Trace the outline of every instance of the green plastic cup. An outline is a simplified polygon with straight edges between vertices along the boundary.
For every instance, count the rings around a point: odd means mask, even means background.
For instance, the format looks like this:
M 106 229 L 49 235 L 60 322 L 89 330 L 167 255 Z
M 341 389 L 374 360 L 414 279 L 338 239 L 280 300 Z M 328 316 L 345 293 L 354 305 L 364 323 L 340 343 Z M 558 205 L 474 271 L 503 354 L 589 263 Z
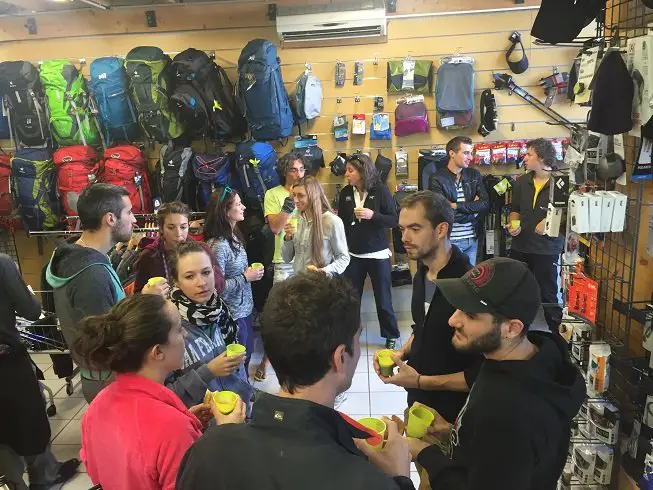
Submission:
M 253 269 L 260 269 L 264 267 L 265 266 L 261 263 L 257 262 L 256 263 L 252 263 L 250 267 Z
M 237 343 L 233 343 L 226 346 L 226 350 L 227 354 L 228 357 L 243 354 L 246 352 L 246 347 L 242 345 Z
M 511 227 L 512 229 L 516 229 L 520 227 L 520 220 L 511 220 Z
M 293 228 L 293 229 L 296 233 L 298 225 L 298 218 L 294 217 L 293 218 L 289 218 L 288 223 L 290 223 Z
M 213 397 L 218 409 L 222 414 L 227 415 L 232 412 L 235 408 L 236 404 L 240 397 L 237 393 L 230 391 L 220 391 L 213 393 Z
M 370 444 L 369 440 L 366 440 L 366 443 L 373 449 L 377 451 L 381 450 L 383 443 L 383 438 L 385 437 L 386 427 L 386 423 L 382 420 L 378 418 L 370 417 L 358 419 L 358 421 L 360 424 L 370 429 L 381 436 L 382 440 L 377 445 Z
M 377 358 L 379 363 L 380 369 L 382 375 L 388 377 L 392 376 L 394 373 L 393 371 L 395 364 L 390 355 L 394 352 L 390 349 L 383 349 L 377 352 Z
M 409 411 L 409 415 L 406 430 L 406 434 L 410 437 L 422 439 L 427 433 L 427 429 L 432 423 L 435 417 L 431 411 L 421 406 L 412 406 Z

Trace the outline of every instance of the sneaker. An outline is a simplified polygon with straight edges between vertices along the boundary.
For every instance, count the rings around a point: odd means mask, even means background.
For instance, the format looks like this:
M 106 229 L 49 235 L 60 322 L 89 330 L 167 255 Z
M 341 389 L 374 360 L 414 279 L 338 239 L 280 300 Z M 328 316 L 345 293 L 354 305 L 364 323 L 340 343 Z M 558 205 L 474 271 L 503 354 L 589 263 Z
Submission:
M 396 346 L 396 340 L 398 339 L 392 338 L 388 338 L 386 339 L 385 348 L 388 349 L 395 350 Z
M 336 396 L 334 403 L 334 410 L 338 410 L 341 405 L 345 402 L 347 398 L 345 393 L 340 393 L 340 394 Z
M 73 477 L 77 472 L 77 470 L 81 463 L 79 459 L 74 458 L 61 463 L 60 465 L 57 477 L 51 484 L 30 484 L 29 490 L 48 490 L 56 485 L 65 483 Z

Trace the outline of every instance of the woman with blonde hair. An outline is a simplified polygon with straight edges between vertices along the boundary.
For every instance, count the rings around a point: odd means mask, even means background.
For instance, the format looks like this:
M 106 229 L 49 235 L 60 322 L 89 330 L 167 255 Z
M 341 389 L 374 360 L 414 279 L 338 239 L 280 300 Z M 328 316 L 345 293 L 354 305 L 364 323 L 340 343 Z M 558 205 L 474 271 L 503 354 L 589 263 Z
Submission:
M 287 264 L 294 260 L 293 265 L 295 273 L 308 269 L 319 270 L 329 275 L 342 274 L 348 266 L 350 259 L 348 251 L 344 226 L 342 220 L 334 214 L 321 185 L 315 177 L 310 176 L 298 180 L 292 187 L 292 193 L 296 207 L 299 213 L 296 228 L 292 222 L 287 223 L 284 228 L 285 234 L 282 250 L 282 258 Z

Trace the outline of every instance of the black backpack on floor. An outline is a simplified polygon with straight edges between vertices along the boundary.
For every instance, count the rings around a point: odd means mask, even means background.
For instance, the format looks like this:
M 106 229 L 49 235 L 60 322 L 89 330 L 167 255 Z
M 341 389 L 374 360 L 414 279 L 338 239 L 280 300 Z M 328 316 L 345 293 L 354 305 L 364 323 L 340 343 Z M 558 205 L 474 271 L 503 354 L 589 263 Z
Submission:
M 189 48 L 175 56 L 170 67 L 172 88 L 170 100 L 189 129 L 194 135 L 207 137 L 212 139 L 241 138 L 245 135 L 247 128 L 245 120 L 234 96 L 234 89 L 223 68 L 219 66 L 204 52 L 193 48 Z

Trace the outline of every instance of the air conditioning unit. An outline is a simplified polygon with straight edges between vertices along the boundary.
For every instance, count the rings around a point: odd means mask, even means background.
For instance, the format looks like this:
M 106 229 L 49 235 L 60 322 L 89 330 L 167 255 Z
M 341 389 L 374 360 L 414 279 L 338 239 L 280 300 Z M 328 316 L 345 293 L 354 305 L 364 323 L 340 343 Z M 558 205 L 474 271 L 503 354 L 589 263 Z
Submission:
M 277 13 L 276 22 L 278 35 L 281 45 L 285 48 L 319 44 L 324 45 L 362 44 L 386 42 L 387 38 L 387 20 L 384 0 L 374 0 L 357 3 L 297 6 L 277 6 Z

